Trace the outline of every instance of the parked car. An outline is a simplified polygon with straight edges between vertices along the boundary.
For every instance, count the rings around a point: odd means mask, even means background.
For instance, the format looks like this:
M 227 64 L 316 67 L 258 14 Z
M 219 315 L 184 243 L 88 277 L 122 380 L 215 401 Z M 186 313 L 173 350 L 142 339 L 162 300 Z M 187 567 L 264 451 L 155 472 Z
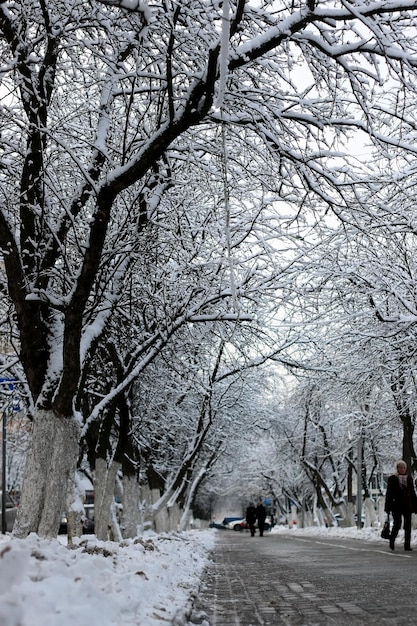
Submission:
M 241 520 L 237 520 L 230 522 L 227 526 L 228 528 L 233 530 L 236 531 L 240 531 L 249 529 L 249 525 L 247 524 L 246 519 L 239 519 Z M 267 516 L 265 520 L 264 526 L 264 530 L 269 530 L 271 524 L 271 520 L 270 516 Z M 255 528 L 258 528 L 258 524 L 256 521 Z
M 241 516 L 234 516 L 230 517 L 225 517 L 222 521 L 222 525 L 228 528 L 230 527 L 230 524 L 234 524 L 233 523 L 241 520 L 242 519 Z
M 6 531 L 10 533 L 13 529 L 14 524 L 17 512 L 17 506 L 10 494 L 6 490 L 5 494 L 6 514 Z M 3 495 L 1 490 L 0 493 L 0 533 L 3 526 L 2 513 L 2 501 Z
M 209 524 L 209 528 L 215 528 L 221 530 L 227 530 L 227 528 L 225 525 L 218 523 L 214 521 L 211 521 Z
M 94 504 L 85 504 L 84 507 L 85 514 L 82 519 L 83 521 L 83 534 L 94 534 Z
M 84 514 L 81 518 L 82 522 L 82 534 L 94 534 L 94 505 L 89 504 L 84 506 Z M 64 512 L 61 517 L 58 534 L 67 534 L 68 529 L 67 516 Z
M 209 525 L 210 528 L 216 528 L 222 530 L 228 530 L 230 525 L 237 521 L 241 520 L 241 516 L 232 516 L 223 518 L 221 523 L 216 522 L 214 518 Z
M 66 513 L 62 513 L 61 516 L 59 528 L 58 533 L 59 535 L 66 534 L 67 534 L 67 517 Z
M 242 518 L 241 519 L 230 522 L 226 527 L 235 531 L 240 531 L 249 527 L 247 524 L 246 519 Z

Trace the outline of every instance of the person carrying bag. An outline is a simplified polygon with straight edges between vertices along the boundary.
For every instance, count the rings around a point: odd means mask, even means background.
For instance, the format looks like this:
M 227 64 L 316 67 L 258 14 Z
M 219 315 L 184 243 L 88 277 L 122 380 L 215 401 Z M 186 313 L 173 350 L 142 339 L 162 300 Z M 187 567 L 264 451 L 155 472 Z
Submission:
M 381 538 L 389 540 L 390 538 L 390 518 L 389 514 L 388 514 L 385 520 L 382 531 L 381 532 Z
M 389 538 L 389 543 L 391 551 L 395 549 L 395 541 L 402 524 L 404 528 L 404 551 L 412 551 L 410 544 L 411 540 L 411 521 L 412 513 L 417 512 L 417 499 L 412 478 L 407 472 L 407 465 L 404 460 L 399 460 L 396 464 L 396 473 L 392 475 L 388 478 L 385 502 L 385 512 L 389 515 L 391 512 L 393 519 L 393 526 Z

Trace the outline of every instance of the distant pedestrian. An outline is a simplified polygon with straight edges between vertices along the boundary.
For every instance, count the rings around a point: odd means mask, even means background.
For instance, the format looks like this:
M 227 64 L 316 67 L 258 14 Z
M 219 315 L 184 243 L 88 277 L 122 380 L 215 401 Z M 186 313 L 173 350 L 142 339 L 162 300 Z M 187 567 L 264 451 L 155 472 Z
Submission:
M 385 512 L 393 515 L 393 527 L 390 536 L 390 547 L 393 551 L 395 547 L 395 541 L 403 521 L 404 529 L 404 550 L 411 551 L 411 521 L 412 513 L 417 511 L 417 499 L 412 478 L 407 472 L 407 465 L 404 460 L 399 460 L 396 464 L 396 473 L 392 475 L 388 478 L 385 502 Z
M 259 531 L 260 536 L 262 537 L 263 535 L 265 525 L 266 515 L 266 510 L 264 506 L 261 501 L 259 501 L 256 508 L 256 515 Z
M 251 534 L 252 537 L 255 536 L 256 514 L 256 510 L 254 505 L 250 504 L 247 508 L 246 513 L 246 521 L 249 527 Z

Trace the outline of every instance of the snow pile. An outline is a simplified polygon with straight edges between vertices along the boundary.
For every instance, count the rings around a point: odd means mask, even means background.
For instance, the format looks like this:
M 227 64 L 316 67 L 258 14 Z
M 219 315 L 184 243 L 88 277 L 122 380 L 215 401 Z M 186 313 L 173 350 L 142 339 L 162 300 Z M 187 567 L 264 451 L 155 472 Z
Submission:
M 191 598 L 198 588 L 202 571 L 207 563 L 210 549 L 214 546 L 215 533 L 206 530 L 174 534 L 148 534 L 144 537 L 126 541 L 121 544 L 113 542 L 100 542 L 93 536 L 81 538 L 74 549 L 69 550 L 60 539 L 49 541 L 32 535 L 23 541 L 0 535 L 0 626 L 90 626 L 95 623 L 104 626 L 154 626 L 169 622 L 185 613 Z
M 317 536 L 329 538 L 340 538 L 359 539 L 363 541 L 377 542 L 388 547 L 388 541 L 381 538 L 381 532 L 382 528 L 374 528 L 370 527 L 359 529 L 356 527 L 331 527 L 327 528 L 323 526 L 321 527 L 315 526 L 303 528 L 283 526 L 275 526 L 270 532 L 274 534 L 294 534 L 294 536 Z M 412 544 L 417 545 L 417 532 L 415 529 L 412 533 Z M 402 529 L 400 531 L 397 540 L 399 545 L 403 542 L 404 538 Z

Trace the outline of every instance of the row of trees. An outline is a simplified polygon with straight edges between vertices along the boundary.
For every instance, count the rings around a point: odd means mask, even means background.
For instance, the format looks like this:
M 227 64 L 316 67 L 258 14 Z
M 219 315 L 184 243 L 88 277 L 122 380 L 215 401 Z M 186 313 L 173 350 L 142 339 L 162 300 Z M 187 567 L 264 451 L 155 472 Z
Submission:
M 341 229 L 333 223 L 320 229 L 323 234 L 327 228 L 324 248 L 317 244 L 299 276 L 298 287 L 299 298 L 288 312 L 287 323 L 301 325 L 306 333 L 304 347 L 297 343 L 294 361 L 288 364 L 293 376 L 293 384 L 277 404 L 274 398 L 269 403 L 272 427 L 268 439 L 264 437 L 251 473 L 259 478 L 256 482 L 258 493 L 272 494 L 278 502 L 294 501 L 300 509 L 322 509 L 327 520 L 332 518 L 331 510 L 346 516 L 346 503 L 355 499 L 359 471 L 364 498 L 384 493 L 384 477 L 393 471 L 395 460 L 404 457 L 412 473 L 416 468 L 414 436 L 416 414 L 415 285 L 415 208 L 404 200 L 409 188 L 392 193 L 393 187 L 387 186 L 380 195 L 368 200 L 368 212 L 358 213 L 350 224 L 345 220 Z M 238 489 L 248 498 L 248 493 L 237 472 L 234 478 Z M 377 220 L 378 210 L 383 206 L 381 197 L 390 211 L 390 220 L 382 210 Z
M 98 536 L 107 533 L 115 477 L 122 477 L 124 505 L 123 533 L 130 534 L 176 500 L 189 507 L 204 477 L 238 432 L 248 436 L 264 425 L 261 386 L 255 370 L 277 360 L 294 372 L 300 366 L 338 373 L 334 361 L 342 352 L 328 350 L 330 336 L 342 338 L 343 320 L 361 318 L 349 295 L 368 301 L 369 278 L 340 265 L 338 254 L 349 260 L 349 250 L 361 247 L 358 231 L 371 238 L 374 221 L 383 211 L 398 226 L 392 205 L 409 209 L 395 159 L 413 154 L 413 112 L 407 109 L 414 95 L 416 44 L 413 36 L 414 2 L 354 5 L 286 4 L 202 1 L 130 3 L 114 0 L 57 2 L 27 0 L 0 3 L 0 56 L 2 60 L 0 162 L 0 244 L 2 255 L 2 329 L 12 350 L 2 356 L 2 370 L 23 384 L 33 427 L 15 533 L 54 536 L 62 509 L 75 511 L 75 467 L 85 465 L 94 475 Z M 395 165 L 380 172 L 353 160 L 348 148 L 366 136 L 384 149 L 384 160 Z M 372 313 L 385 329 L 386 306 L 371 292 Z M 328 333 L 319 332 L 330 313 L 335 313 Z M 356 352 L 354 336 L 344 340 Z M 158 490 L 157 501 L 145 492 Z

